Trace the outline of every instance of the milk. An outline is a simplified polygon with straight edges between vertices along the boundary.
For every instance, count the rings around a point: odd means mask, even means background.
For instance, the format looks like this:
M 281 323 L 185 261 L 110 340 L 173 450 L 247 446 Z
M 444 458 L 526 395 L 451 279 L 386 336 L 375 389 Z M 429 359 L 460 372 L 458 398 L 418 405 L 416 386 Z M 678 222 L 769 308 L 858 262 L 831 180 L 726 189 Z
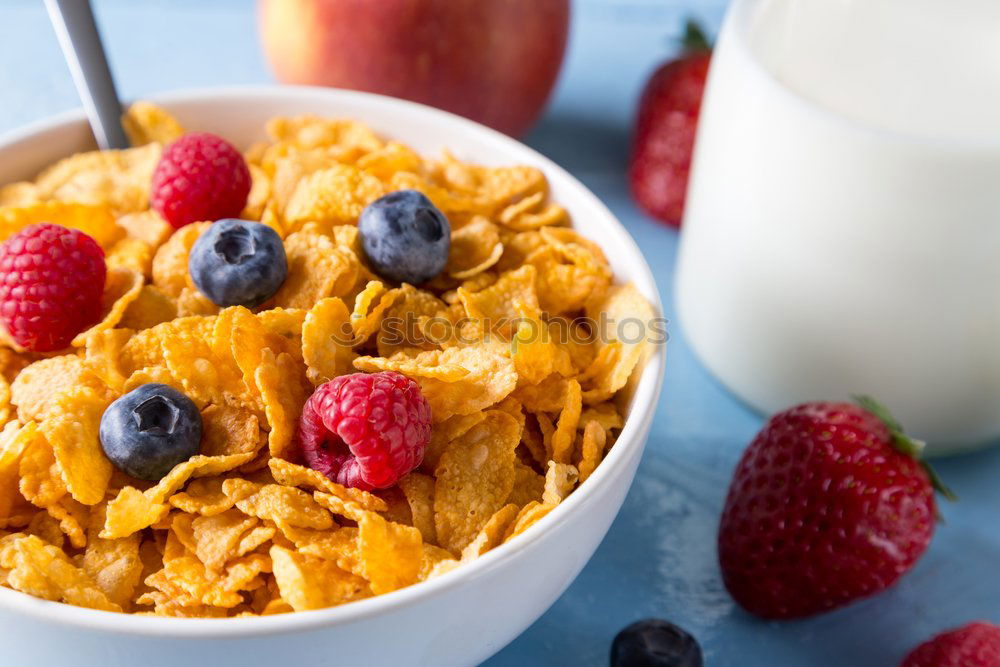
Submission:
M 804 400 L 846 398 L 852 393 L 870 393 L 888 405 L 911 432 L 930 441 L 936 452 L 968 447 L 1000 437 L 1000 2 L 981 0 L 735 0 L 717 44 L 703 106 L 682 235 L 677 281 L 680 322 L 698 355 L 722 381 L 754 407 L 769 413 Z
M 1000 2 L 995 0 L 764 0 L 751 12 L 748 36 L 754 53 L 780 82 L 820 106 L 848 118 L 886 130 L 935 139 L 975 141 L 1000 140 Z

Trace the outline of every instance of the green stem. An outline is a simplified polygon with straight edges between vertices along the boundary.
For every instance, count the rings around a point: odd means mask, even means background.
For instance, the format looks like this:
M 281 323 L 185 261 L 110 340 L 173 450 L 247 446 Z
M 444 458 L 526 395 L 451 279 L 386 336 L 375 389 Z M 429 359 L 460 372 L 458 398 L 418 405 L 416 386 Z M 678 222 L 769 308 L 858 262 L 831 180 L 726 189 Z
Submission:
M 706 34 L 697 21 L 691 18 L 687 18 L 685 26 L 685 31 L 681 41 L 684 50 L 689 53 L 693 53 L 703 51 L 710 51 L 712 46 Z
M 921 457 L 926 445 L 925 442 L 908 436 L 904 431 L 901 425 L 892 415 L 886 407 L 868 395 L 854 395 L 854 399 L 857 404 L 883 422 L 890 432 L 894 447 L 899 451 L 917 460 L 926 471 L 934 489 L 950 502 L 958 499 L 955 493 L 945 485 L 934 469 L 925 461 Z

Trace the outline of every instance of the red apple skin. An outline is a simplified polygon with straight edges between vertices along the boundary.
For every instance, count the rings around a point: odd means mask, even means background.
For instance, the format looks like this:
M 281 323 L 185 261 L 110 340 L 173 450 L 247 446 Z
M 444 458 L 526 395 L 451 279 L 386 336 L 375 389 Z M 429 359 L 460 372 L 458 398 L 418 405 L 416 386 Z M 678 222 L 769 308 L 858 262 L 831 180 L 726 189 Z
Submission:
M 374 92 L 424 103 L 465 116 L 516 137 L 522 135 L 537 119 L 550 94 L 562 64 L 569 27 L 570 0 L 259 0 L 258 18 L 264 49 L 277 79 L 284 83 L 328 86 Z

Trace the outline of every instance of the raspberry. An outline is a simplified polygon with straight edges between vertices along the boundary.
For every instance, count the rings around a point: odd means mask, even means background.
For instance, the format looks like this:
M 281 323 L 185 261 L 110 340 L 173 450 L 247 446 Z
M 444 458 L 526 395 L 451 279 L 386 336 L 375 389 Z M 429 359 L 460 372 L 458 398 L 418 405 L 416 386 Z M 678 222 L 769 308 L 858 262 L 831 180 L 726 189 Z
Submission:
M 429 405 L 415 382 L 396 372 L 380 372 L 372 374 L 356 373 L 338 377 L 318 387 L 304 405 L 297 436 L 304 457 L 309 466 L 342 485 L 367 490 L 390 487 L 421 463 L 431 433 L 431 414 Z
M 223 218 L 238 217 L 245 205 L 251 185 L 251 176 L 242 155 L 230 144 L 221 138 L 209 133 L 190 133 L 170 144 L 164 151 L 153 173 L 151 187 L 151 207 L 176 228 L 198 221 L 215 221 Z
M 32 351 L 50 351 L 66 347 L 75 336 L 98 320 L 102 311 L 102 297 L 106 274 L 106 268 L 103 250 L 91 237 L 79 231 L 48 223 L 41 223 L 27 227 L 0 244 L 0 319 L 15 342 Z

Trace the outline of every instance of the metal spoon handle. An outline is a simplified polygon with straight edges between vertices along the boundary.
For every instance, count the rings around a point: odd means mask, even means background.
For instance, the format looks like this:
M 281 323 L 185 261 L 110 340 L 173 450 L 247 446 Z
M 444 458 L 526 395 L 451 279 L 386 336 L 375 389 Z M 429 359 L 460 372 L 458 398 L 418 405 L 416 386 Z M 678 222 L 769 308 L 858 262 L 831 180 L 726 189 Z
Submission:
M 128 141 L 121 124 L 122 108 L 117 93 L 89 0 L 45 0 L 45 4 L 87 115 L 98 145 L 102 149 L 119 149 L 128 147 Z

